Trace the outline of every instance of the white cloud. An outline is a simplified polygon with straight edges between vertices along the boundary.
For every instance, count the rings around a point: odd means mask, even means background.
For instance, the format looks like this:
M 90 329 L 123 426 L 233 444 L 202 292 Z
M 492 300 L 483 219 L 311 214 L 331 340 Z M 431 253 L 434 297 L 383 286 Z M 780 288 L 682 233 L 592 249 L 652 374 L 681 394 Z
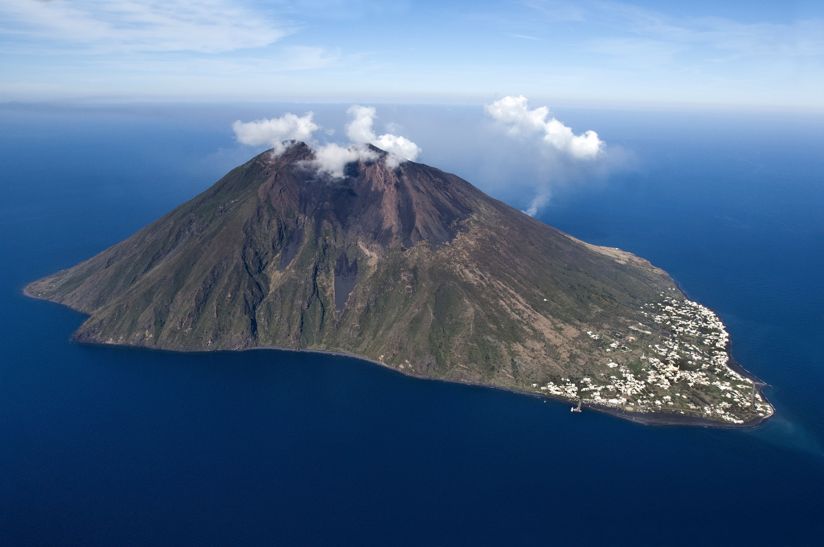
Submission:
M 308 141 L 319 127 L 313 120 L 313 113 L 309 112 L 302 116 L 298 116 L 292 113 L 287 113 L 279 117 L 248 122 L 235 121 L 232 126 L 237 141 L 242 144 L 253 146 L 272 145 L 276 154 L 281 153 L 284 149 L 283 141 L 288 140 Z
M 421 150 L 417 144 L 403 136 L 391 134 L 383 134 L 376 138 L 372 143 L 379 148 L 390 153 L 385 162 L 391 167 L 396 167 L 403 161 L 414 161 L 418 156 Z
M 376 108 L 354 105 L 347 110 L 352 119 L 346 127 L 347 136 L 353 143 L 372 144 L 391 154 L 387 159 L 387 163 L 391 168 L 406 160 L 413 161 L 417 158 L 421 151 L 420 147 L 408 138 L 391 133 L 386 133 L 379 136 L 375 134 L 373 127 L 376 114 Z
M 315 158 L 311 163 L 319 172 L 327 174 L 331 176 L 340 178 L 344 176 L 344 168 L 349 163 L 357 161 L 368 161 L 377 159 L 378 154 L 363 144 L 358 144 L 347 146 L 342 146 L 335 143 L 330 143 L 325 145 L 319 146 L 314 148 Z
M 366 107 L 358 105 L 353 105 L 346 111 L 352 119 L 346 126 L 346 132 L 347 136 L 352 142 L 363 143 L 368 143 L 375 139 L 375 134 L 373 130 L 374 119 L 376 116 L 376 109 L 373 107 Z
M 608 150 L 595 131 L 588 131 L 578 134 L 552 115 L 548 106 L 529 107 L 527 98 L 523 96 L 507 96 L 484 106 L 486 113 L 495 123 L 488 128 L 498 132 L 502 129 L 514 139 L 504 141 L 498 139 L 493 149 L 486 154 L 484 161 L 488 163 L 500 162 L 498 177 L 507 177 L 507 191 L 521 193 L 520 202 L 526 204 L 523 212 L 533 217 L 547 206 L 552 196 L 573 185 L 591 184 L 603 179 L 605 174 L 621 162 L 621 148 L 612 147 Z M 513 173 L 518 173 L 517 182 L 510 179 Z
M 346 125 L 346 134 L 350 142 L 348 146 L 335 143 L 319 144 L 313 140 L 313 134 L 322 128 L 313 120 L 313 113 L 309 112 L 302 116 L 291 113 L 287 113 L 282 116 L 248 122 L 235 121 L 232 126 L 236 139 L 239 143 L 252 146 L 272 145 L 276 154 L 282 153 L 285 148 L 284 141 L 292 140 L 305 141 L 313 150 L 316 158 L 308 163 L 320 172 L 333 177 L 343 177 L 346 165 L 351 162 L 377 160 L 380 154 L 368 147 L 369 143 L 387 152 L 384 162 L 391 168 L 397 167 L 401 162 L 416 159 L 420 152 L 419 146 L 408 138 L 392 133 L 376 135 L 373 129 L 376 112 L 375 108 L 354 105 L 347 110 L 351 118 L 350 122 Z M 333 130 L 326 128 L 323 132 L 329 135 L 335 134 Z
M 199 2 L 180 0 L 87 0 L 13 1 L 1 0 L 0 5 L 0 18 L 16 23 L 17 37 L 54 40 L 106 50 L 155 52 L 168 51 L 185 51 L 212 53 L 267 46 L 291 32 L 259 10 L 226 0 L 206 0 Z
M 601 153 L 604 145 L 595 131 L 589 130 L 577 136 L 569 127 L 550 115 L 548 107 L 543 106 L 530 110 L 528 106 L 528 99 L 523 96 L 507 96 L 485 106 L 486 111 L 489 116 L 506 127 L 509 133 L 514 134 L 530 135 L 535 134 L 540 136 L 546 144 L 557 150 L 567 154 L 576 159 L 587 160 L 595 158 Z

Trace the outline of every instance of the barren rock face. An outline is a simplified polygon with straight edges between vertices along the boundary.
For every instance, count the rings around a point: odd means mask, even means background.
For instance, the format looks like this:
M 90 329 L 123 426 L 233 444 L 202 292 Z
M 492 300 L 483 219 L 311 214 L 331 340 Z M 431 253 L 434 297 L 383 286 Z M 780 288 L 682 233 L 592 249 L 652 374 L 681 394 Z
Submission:
M 421 164 L 385 162 L 385 154 L 376 148 L 377 159 L 348 164 L 343 179 L 320 174 L 312 166 L 313 150 L 298 142 L 276 157 L 267 151 L 229 173 L 208 190 L 127 239 L 78 265 L 28 285 L 27 294 L 67 305 L 90 315 L 75 335 L 81 341 L 142 346 L 178 350 L 205 350 L 268 347 L 337 351 L 371 359 L 410 374 L 546 394 L 547 386 L 576 385 L 553 395 L 635 412 L 665 413 L 721 422 L 722 418 L 682 404 L 647 409 L 636 400 L 613 405 L 608 387 L 601 400 L 588 400 L 578 388 L 609 383 L 615 359 L 639 376 L 652 369 L 645 347 L 671 338 L 669 325 L 648 321 L 648 307 L 666 298 L 684 299 L 667 274 L 629 253 L 590 245 L 568 236 L 488 196 L 460 178 Z M 698 387 L 689 403 L 701 409 L 722 395 Z M 590 332 L 612 333 L 617 341 L 632 337 L 611 354 Z M 735 415 L 743 424 L 764 417 L 753 409 Z

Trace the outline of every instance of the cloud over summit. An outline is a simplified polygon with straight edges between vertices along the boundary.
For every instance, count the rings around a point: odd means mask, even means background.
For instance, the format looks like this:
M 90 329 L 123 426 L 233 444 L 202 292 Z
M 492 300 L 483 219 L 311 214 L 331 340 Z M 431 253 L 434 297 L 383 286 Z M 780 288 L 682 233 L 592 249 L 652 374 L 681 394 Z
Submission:
M 335 143 L 320 144 L 313 139 L 313 134 L 322 127 L 314 122 L 312 111 L 300 116 L 293 113 L 287 113 L 282 116 L 248 122 L 235 121 L 232 126 L 237 141 L 242 144 L 252 146 L 272 145 L 275 155 L 282 153 L 286 146 L 285 141 L 293 140 L 306 142 L 315 152 L 314 166 L 321 172 L 334 177 L 343 177 L 346 164 L 361 160 L 375 160 L 380 156 L 366 145 L 371 144 L 386 151 L 388 155 L 383 159 L 390 168 L 396 167 L 404 161 L 416 159 L 422 149 L 408 138 L 392 133 L 376 135 L 373 128 L 376 112 L 376 108 L 357 105 L 353 105 L 347 111 L 351 119 L 346 126 L 346 135 L 350 142 L 346 145 Z
M 318 171 L 333 177 L 340 178 L 344 176 L 344 170 L 347 164 L 359 161 L 370 161 L 378 158 L 378 154 L 363 144 L 351 144 L 347 146 L 342 146 L 336 143 L 330 143 L 314 148 L 315 158 L 312 163 Z
M 323 176 L 338 178 L 345 176 L 347 164 L 359 161 L 383 161 L 390 170 L 405 161 L 415 161 L 421 153 L 421 147 L 405 135 L 403 127 L 407 127 L 428 144 L 430 159 L 444 167 L 454 166 L 456 157 L 462 157 L 477 169 L 472 178 L 485 190 L 518 205 L 529 215 L 539 214 L 556 197 L 573 188 L 598 184 L 616 169 L 621 169 L 630 159 L 618 143 L 607 147 L 595 131 L 576 132 L 551 114 L 547 106 L 530 106 L 525 96 L 508 96 L 485 105 L 485 115 L 470 111 L 431 121 L 422 121 L 405 113 L 403 108 L 395 110 L 398 119 L 380 120 L 376 107 L 357 104 L 337 110 L 338 122 L 326 125 L 310 112 L 303 114 L 289 113 L 248 122 L 238 121 L 233 124 L 236 141 L 251 146 L 272 146 L 276 154 L 284 149 L 283 140 L 301 140 L 313 149 L 314 157 L 307 165 Z M 325 108 L 320 120 L 336 118 L 333 108 Z M 382 155 L 369 145 L 387 151 Z
M 251 146 L 272 145 L 277 155 L 284 150 L 284 141 L 293 140 L 308 141 L 319 127 L 313 120 L 313 113 L 309 112 L 302 116 L 298 116 L 292 113 L 287 113 L 279 117 L 248 122 L 235 121 L 232 126 L 236 139 L 239 143 Z
M 352 119 L 346 128 L 348 138 L 354 143 L 371 144 L 380 148 L 391 155 L 387 160 L 391 164 L 398 165 L 402 160 L 414 161 L 422 151 L 418 145 L 406 137 L 390 133 L 386 133 L 379 136 L 375 134 L 373 127 L 376 116 L 376 108 L 354 105 L 347 110 Z

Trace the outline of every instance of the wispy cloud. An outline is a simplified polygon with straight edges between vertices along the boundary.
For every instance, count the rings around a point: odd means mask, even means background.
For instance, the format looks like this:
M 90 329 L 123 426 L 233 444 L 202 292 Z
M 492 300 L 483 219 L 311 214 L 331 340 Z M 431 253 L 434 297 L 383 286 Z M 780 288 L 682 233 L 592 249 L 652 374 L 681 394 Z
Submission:
M 671 51 L 699 51 L 708 55 L 725 54 L 739 58 L 824 56 L 824 19 L 803 19 L 786 22 L 746 22 L 713 16 L 688 16 L 674 17 L 663 12 L 628 3 L 600 0 L 576 2 L 574 8 L 579 17 L 569 20 L 598 26 L 602 36 L 595 43 L 595 49 L 605 53 L 612 53 L 602 45 L 612 43 L 623 49 L 628 55 L 633 53 L 627 46 L 637 45 L 636 51 L 646 56 L 650 53 L 648 47 L 663 47 Z M 546 20 L 553 20 L 559 2 L 532 0 L 524 4 Z
M 475 102 L 514 91 L 560 103 L 702 104 L 753 107 L 822 108 L 824 75 L 824 7 L 811 4 L 798 13 L 762 5 L 642 3 L 607 0 L 522 0 L 510 3 L 478 2 L 471 7 L 447 3 L 384 2 L 373 0 L 0 0 L 0 100 L 30 100 L 70 98 L 237 100 L 285 100 L 443 102 Z
M 276 66 L 281 70 L 314 70 L 328 67 L 340 63 L 343 59 L 342 53 L 337 49 L 331 50 L 323 47 L 313 46 L 289 46 L 281 49 L 268 64 Z M 256 64 L 260 67 L 261 63 Z
M 572 3 L 558 0 L 527 0 L 522 3 L 527 7 L 538 12 L 547 20 L 555 22 L 580 22 L 586 20 L 586 11 L 581 3 L 577 2 Z
M 523 40 L 534 41 L 541 41 L 542 38 L 535 36 L 526 34 L 511 32 L 506 34 L 511 37 Z
M 224 0 L 206 0 L 199 2 L 180 0 L 80 0 L 71 2 L 64 0 L 0 0 L 0 19 L 6 29 L 13 28 L 15 37 L 20 40 L 46 40 L 108 51 L 170 52 L 181 51 L 212 53 L 259 47 L 276 42 L 292 30 L 288 26 L 268 17 L 266 13 L 249 6 Z
M 677 56 L 685 51 L 686 47 L 682 44 L 656 39 L 637 37 L 618 37 L 590 40 L 587 44 L 587 51 L 614 58 L 621 61 L 627 68 L 650 67 L 659 67 L 673 62 Z

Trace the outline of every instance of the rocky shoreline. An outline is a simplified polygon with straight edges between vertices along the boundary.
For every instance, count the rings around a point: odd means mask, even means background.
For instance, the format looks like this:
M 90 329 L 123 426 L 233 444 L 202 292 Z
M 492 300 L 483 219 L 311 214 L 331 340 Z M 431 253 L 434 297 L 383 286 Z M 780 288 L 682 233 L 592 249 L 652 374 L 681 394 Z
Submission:
M 230 352 L 267 351 L 298 353 L 308 353 L 347 358 L 378 366 L 407 377 L 423 380 L 456 384 L 502 391 L 518 395 L 524 395 L 573 406 L 577 401 L 571 399 L 540 393 L 524 388 L 508 387 L 476 382 L 432 377 L 416 373 L 411 369 L 403 370 L 384 362 L 359 355 L 345 352 L 315 348 L 304 348 L 300 349 L 272 346 L 264 346 L 230 349 L 179 350 L 164 348 L 157 348 L 146 345 L 123 344 L 86 340 L 78 340 L 73 334 L 72 341 L 89 346 L 112 347 L 142 351 L 151 351 L 178 354 L 193 354 Z M 591 402 L 582 402 L 581 408 L 605 414 L 646 426 L 692 426 L 723 429 L 744 429 L 757 427 L 773 414 L 740 424 L 734 424 L 711 420 L 669 412 L 633 412 L 609 406 L 595 404 Z M 759 386 L 759 393 L 765 384 L 753 376 L 736 362 L 730 359 L 733 368 L 750 379 Z M 38 300 L 50 302 L 50 300 L 31 293 L 27 286 L 21 291 L 25 296 Z M 67 306 L 77 312 L 87 315 L 81 311 Z

